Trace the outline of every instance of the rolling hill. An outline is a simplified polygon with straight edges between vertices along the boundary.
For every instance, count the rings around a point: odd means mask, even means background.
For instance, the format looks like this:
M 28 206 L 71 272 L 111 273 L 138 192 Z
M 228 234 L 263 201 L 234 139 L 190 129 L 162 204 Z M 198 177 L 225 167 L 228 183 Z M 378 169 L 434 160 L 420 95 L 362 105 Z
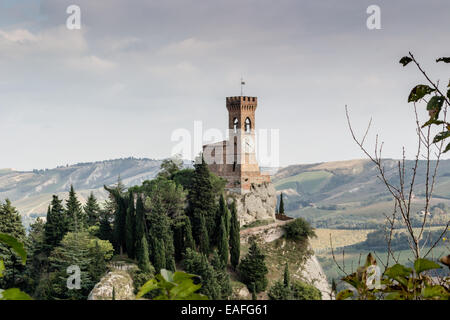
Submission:
M 384 218 L 383 213 L 388 214 L 392 212 L 392 197 L 384 185 L 377 176 L 378 172 L 374 164 L 368 160 L 351 160 L 334 162 L 289 166 L 281 169 L 272 177 L 279 195 L 283 193 L 285 201 L 285 207 L 288 214 L 295 217 L 302 216 L 313 222 L 316 226 L 325 227 L 337 227 L 372 228 L 381 222 Z M 439 166 L 432 205 L 438 205 L 445 210 L 436 209 L 436 213 L 449 212 L 450 200 L 450 160 L 442 160 Z M 425 191 L 426 161 L 419 161 L 413 203 L 413 209 L 416 213 L 421 211 Z M 386 176 L 391 184 L 399 184 L 397 160 L 386 159 L 384 163 L 386 170 Z M 405 168 L 412 168 L 415 162 L 407 160 Z M 441 218 L 445 220 L 443 215 L 435 215 L 436 222 Z M 406 184 L 410 183 L 411 175 L 407 175 Z
M 390 213 L 392 209 L 392 201 L 389 193 L 377 177 L 377 170 L 369 160 L 353 160 L 289 166 L 278 171 L 271 177 L 279 194 L 283 192 L 287 214 L 294 217 L 302 216 L 311 221 L 316 227 L 333 228 L 359 228 L 370 229 L 378 226 L 383 219 L 383 213 Z M 0 169 L 0 201 L 9 198 L 26 220 L 32 217 L 45 215 L 49 203 L 54 193 L 65 199 L 72 183 L 82 203 L 92 191 L 102 201 L 106 199 L 107 193 L 102 186 L 116 184 L 119 175 L 126 186 L 140 184 L 144 181 L 155 177 L 161 165 L 162 160 L 127 158 L 87 163 L 83 163 L 52 169 L 28 171 L 17 171 L 9 169 Z M 450 206 L 450 160 L 445 160 L 440 163 L 434 197 L 433 205 L 439 204 L 447 213 Z M 420 162 L 417 178 L 418 184 L 415 190 L 414 209 L 420 212 L 424 190 L 425 162 Z M 397 162 L 393 160 L 385 160 L 387 175 L 391 182 L 398 182 L 397 173 Z M 406 167 L 411 167 L 414 163 L 407 160 Z M 190 168 L 191 163 L 186 161 L 185 166 Z M 440 215 L 434 215 L 436 219 Z

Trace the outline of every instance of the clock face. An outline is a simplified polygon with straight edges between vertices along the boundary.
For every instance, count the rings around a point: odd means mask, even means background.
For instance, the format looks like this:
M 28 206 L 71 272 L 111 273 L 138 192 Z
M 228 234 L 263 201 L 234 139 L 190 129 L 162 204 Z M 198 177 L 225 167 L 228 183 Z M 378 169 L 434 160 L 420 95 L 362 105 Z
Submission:
M 249 153 L 254 152 L 254 142 L 252 137 L 248 136 L 244 138 L 244 148 L 245 152 Z

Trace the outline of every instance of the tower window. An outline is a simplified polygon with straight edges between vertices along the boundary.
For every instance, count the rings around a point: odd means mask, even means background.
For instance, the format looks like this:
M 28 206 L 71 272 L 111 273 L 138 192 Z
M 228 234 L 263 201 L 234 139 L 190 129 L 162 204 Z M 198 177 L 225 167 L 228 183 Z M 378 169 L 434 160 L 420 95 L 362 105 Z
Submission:
M 245 132 L 249 133 L 251 130 L 251 120 L 247 117 L 245 121 Z
M 234 133 L 237 133 L 238 121 L 238 120 L 239 119 L 235 118 L 234 117 L 233 126 Z

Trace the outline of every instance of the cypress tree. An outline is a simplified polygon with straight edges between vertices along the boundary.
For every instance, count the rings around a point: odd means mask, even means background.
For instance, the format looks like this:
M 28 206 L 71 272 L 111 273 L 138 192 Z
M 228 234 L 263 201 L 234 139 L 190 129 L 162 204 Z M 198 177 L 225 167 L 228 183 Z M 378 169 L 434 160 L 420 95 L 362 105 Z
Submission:
M 280 201 L 278 213 L 281 215 L 284 215 L 285 214 L 284 205 L 283 197 L 283 193 L 281 193 L 280 197 Z
M 98 234 L 98 238 L 102 240 L 107 240 L 113 243 L 113 229 L 112 229 L 109 217 L 109 213 L 105 211 L 101 212 L 100 217 L 99 219 L 100 223 Z
M 125 234 L 127 206 L 127 202 L 124 196 L 124 190 L 125 188 L 119 175 L 118 181 L 116 186 L 111 188 L 104 186 L 105 190 L 109 191 L 111 201 L 112 201 L 114 212 L 114 219 L 113 230 L 114 246 L 117 253 L 122 254 L 122 250 L 126 248 L 126 239 Z
M 140 247 L 139 247 L 137 259 L 138 259 L 138 266 L 141 271 L 145 273 L 146 273 L 150 272 L 151 268 L 151 266 L 149 258 L 149 252 L 148 247 L 147 240 L 145 235 L 142 235 L 141 239 L 138 243 Z
M 265 255 L 264 255 L 254 239 L 252 239 L 248 254 L 243 258 L 239 266 L 239 272 L 242 282 L 244 283 L 251 289 L 252 282 L 256 285 L 255 292 L 260 292 L 265 290 L 268 282 L 266 276 L 268 272 L 267 267 L 265 263 Z
M 235 270 L 239 263 L 240 253 L 240 227 L 237 215 L 236 205 L 234 201 L 232 204 L 231 210 L 230 233 L 229 245 L 230 249 L 230 261 L 233 268 L 234 268 Z
M 15 286 L 17 278 L 22 278 L 25 270 L 24 266 L 19 262 L 20 260 L 19 256 L 7 246 L 0 243 L 0 260 L 1 266 L 5 265 L 5 270 L 1 270 L 0 273 L 3 277 L 0 276 L 0 287 L 6 288 Z M 25 242 L 25 230 L 21 221 L 21 217 L 16 208 L 12 206 L 10 200 L 6 199 L 4 204 L 0 203 L 0 233 L 4 233 L 14 237 L 21 242 Z
M 153 250 L 153 263 L 156 273 L 159 273 L 161 269 L 165 268 L 166 266 L 166 258 L 165 253 L 164 242 L 160 239 L 156 237 L 154 237 L 153 242 L 154 245 Z
M 184 268 L 186 272 L 195 274 L 201 277 L 201 283 L 202 287 L 198 292 L 207 295 L 211 299 L 215 300 L 220 299 L 221 295 L 221 288 L 217 280 L 217 273 L 204 254 L 195 251 L 187 248 L 184 258 L 183 263 Z
M 283 283 L 286 288 L 288 288 L 290 285 L 290 277 L 289 272 L 288 263 L 286 263 L 284 271 L 284 276 Z
M 66 214 L 68 221 L 68 225 L 69 231 L 73 232 L 77 232 L 81 231 L 86 228 L 87 222 L 87 217 L 83 211 L 81 204 L 77 198 L 76 194 L 74 190 L 73 185 L 71 185 L 69 193 L 69 197 L 66 203 Z
M 210 251 L 209 240 L 208 232 L 207 229 L 204 216 L 201 213 L 200 216 L 200 229 L 199 248 L 200 252 L 201 252 L 206 255 L 208 255 Z
M 218 246 L 219 254 L 222 261 L 225 266 L 228 264 L 229 250 L 228 240 L 227 235 L 225 224 L 225 220 L 222 216 L 221 220 L 218 237 L 219 241 Z
M 184 230 L 184 251 L 189 248 L 194 250 L 195 248 L 195 242 L 192 234 L 192 230 L 191 223 L 189 217 L 186 217 L 185 221 Z
M 139 262 L 140 256 L 141 258 L 144 253 L 141 251 L 143 247 L 142 239 L 145 238 L 146 244 L 147 258 L 148 256 L 148 243 L 146 238 L 145 225 L 145 211 L 143 202 L 142 198 L 139 194 L 137 197 L 135 212 L 136 212 L 135 217 L 135 221 L 136 225 L 135 228 L 135 232 L 136 246 L 135 255 Z
M 215 274 L 216 280 L 220 289 L 220 293 L 221 295 L 220 299 L 227 299 L 232 293 L 232 288 L 230 278 L 230 276 L 226 270 L 226 266 L 222 261 L 216 249 L 213 252 L 213 256 L 211 260 L 211 264 L 215 271 Z
M 46 223 L 44 228 L 45 236 L 45 240 L 46 250 L 48 254 L 54 247 L 58 246 L 60 242 L 68 231 L 68 225 L 62 202 L 56 195 L 53 195 L 52 201 L 49 207 L 48 207 Z
M 135 218 L 134 197 L 132 193 L 133 192 L 129 192 L 128 199 L 128 204 L 127 208 L 125 233 L 126 245 L 126 251 L 128 255 L 129 258 L 134 259 L 135 257 L 135 233 L 136 231 Z
M 149 209 L 149 213 L 147 216 L 149 243 L 151 261 L 158 272 L 162 268 L 174 271 L 175 267 L 175 263 L 174 258 L 175 254 L 175 250 L 173 242 L 173 233 L 171 227 L 171 221 L 164 208 L 161 195 L 154 195 L 147 198 L 145 207 Z M 164 254 L 159 251 L 162 249 Z M 165 262 L 158 261 L 160 259 Z
M 192 180 L 188 194 L 188 214 L 191 219 L 194 239 L 198 245 L 203 236 L 203 232 L 201 224 L 202 216 L 205 220 L 205 224 L 207 232 L 212 235 L 214 231 L 215 221 L 214 217 L 216 213 L 215 197 L 212 184 L 210 178 L 210 172 L 207 165 L 202 157 L 201 163 L 195 164 Z
M 86 216 L 87 216 L 87 220 L 88 226 L 93 226 L 100 222 L 100 216 L 101 210 L 96 198 L 93 193 L 94 192 L 91 192 L 84 207 L 84 211 Z

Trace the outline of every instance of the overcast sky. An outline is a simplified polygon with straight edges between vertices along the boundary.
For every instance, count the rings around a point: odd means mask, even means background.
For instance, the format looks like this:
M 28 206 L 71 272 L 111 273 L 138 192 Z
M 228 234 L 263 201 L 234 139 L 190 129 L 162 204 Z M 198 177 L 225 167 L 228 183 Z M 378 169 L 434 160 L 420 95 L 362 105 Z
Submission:
M 179 128 L 193 130 L 194 120 L 202 120 L 204 128 L 224 128 L 228 125 L 224 97 L 240 95 L 240 75 L 246 80 L 245 94 L 258 97 L 257 128 L 280 129 L 280 165 L 364 158 L 352 140 L 347 128 L 344 106 L 348 104 L 357 132 L 362 132 L 369 119 L 373 118 L 372 138 L 378 132 L 385 143 L 385 157 L 399 158 L 403 144 L 409 157 L 413 155 L 415 142 L 413 108 L 406 102 L 411 86 L 424 81 L 413 65 L 403 68 L 397 61 L 411 50 L 435 80 L 448 81 L 450 66 L 434 63 L 436 57 L 450 55 L 450 1 L 378 1 L 280 0 L 178 0 L 140 1 L 96 0 L 0 1 L 0 168 L 30 169 L 131 156 L 155 158 L 168 157 L 174 144 L 170 139 L 173 131 Z M 366 27 L 367 7 L 375 3 L 381 7 L 381 30 L 370 30 Z M 81 30 L 66 29 L 67 8 L 72 3 L 81 7 Z

